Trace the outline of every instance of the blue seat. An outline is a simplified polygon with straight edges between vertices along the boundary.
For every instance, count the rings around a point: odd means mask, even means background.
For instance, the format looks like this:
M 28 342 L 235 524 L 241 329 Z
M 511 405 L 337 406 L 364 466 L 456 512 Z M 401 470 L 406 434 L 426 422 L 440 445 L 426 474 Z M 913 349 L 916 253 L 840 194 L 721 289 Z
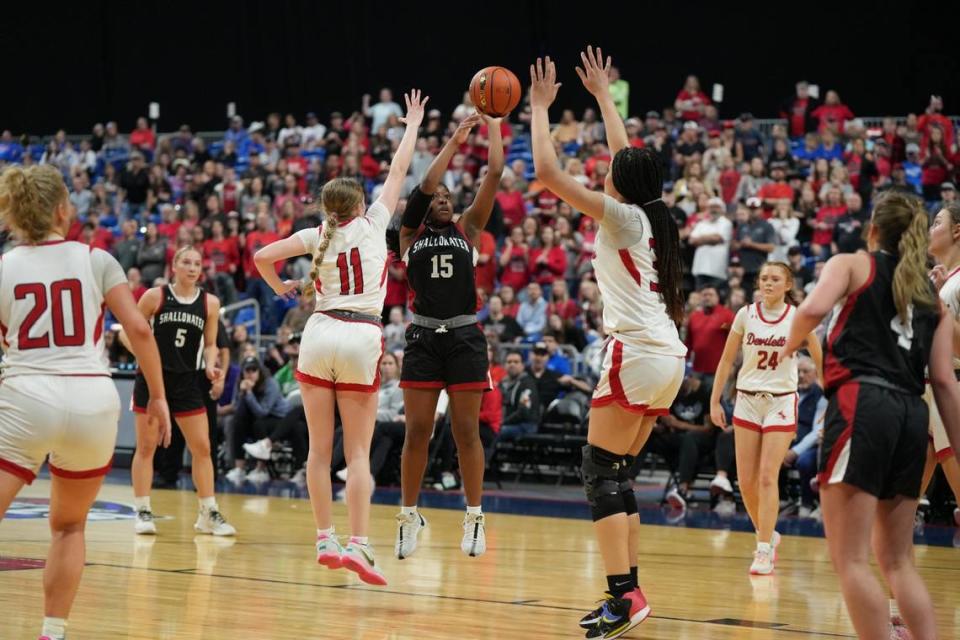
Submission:
M 111 214 L 101 218 L 99 224 L 103 227 L 110 228 L 117 227 L 118 223 L 118 220 L 116 216 Z

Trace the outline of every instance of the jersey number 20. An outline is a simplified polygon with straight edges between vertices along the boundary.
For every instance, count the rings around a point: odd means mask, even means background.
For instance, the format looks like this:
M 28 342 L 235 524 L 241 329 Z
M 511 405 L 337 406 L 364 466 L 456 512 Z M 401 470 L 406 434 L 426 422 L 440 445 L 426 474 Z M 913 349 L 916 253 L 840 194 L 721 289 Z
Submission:
M 16 285 L 14 289 L 15 300 L 25 300 L 30 296 L 33 300 L 33 307 L 22 321 L 18 334 L 18 349 L 25 350 L 50 347 L 50 337 L 48 333 L 33 337 L 29 335 L 35 324 L 47 310 L 48 305 L 51 309 L 51 322 L 53 330 L 53 345 L 60 347 L 68 347 L 83 346 L 85 337 L 85 330 L 82 299 L 81 282 L 77 279 L 66 279 L 50 283 L 48 295 L 47 287 L 42 283 L 25 283 Z M 72 312 L 73 328 L 71 335 L 66 332 L 63 297 L 67 293 Z

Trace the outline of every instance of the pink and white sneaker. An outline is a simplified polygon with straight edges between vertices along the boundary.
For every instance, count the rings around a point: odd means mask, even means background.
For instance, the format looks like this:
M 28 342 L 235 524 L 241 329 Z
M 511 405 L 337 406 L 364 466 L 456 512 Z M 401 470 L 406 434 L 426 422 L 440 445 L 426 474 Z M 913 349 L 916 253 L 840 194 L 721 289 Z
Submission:
M 898 615 L 891 617 L 891 629 L 890 640 L 912 640 L 913 636 L 909 631 L 904 620 Z
M 343 566 L 342 559 L 343 550 L 335 536 L 326 536 L 318 537 L 316 544 L 317 556 L 317 563 L 331 569 L 338 569 Z
M 343 567 L 358 574 L 361 580 L 368 584 L 379 586 L 386 586 L 387 580 L 376 565 L 372 549 L 366 544 L 362 544 L 351 539 L 341 557 Z
M 631 602 L 630 613 L 630 624 L 629 630 L 643 622 L 651 613 L 651 609 L 641 589 L 638 587 L 623 597 Z

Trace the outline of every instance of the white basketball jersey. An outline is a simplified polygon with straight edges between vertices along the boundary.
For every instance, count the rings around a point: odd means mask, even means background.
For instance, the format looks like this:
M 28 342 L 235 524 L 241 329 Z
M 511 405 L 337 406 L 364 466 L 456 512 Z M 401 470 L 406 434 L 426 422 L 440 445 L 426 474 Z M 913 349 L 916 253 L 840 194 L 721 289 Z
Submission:
M 3 378 L 21 375 L 109 375 L 109 368 L 103 346 L 104 294 L 115 286 L 126 283 L 126 278 L 118 262 L 107 253 L 80 243 L 61 240 L 52 240 L 40 244 L 19 246 L 0 257 L 0 336 L 5 354 L 3 365 Z
M 684 357 L 687 351 L 657 289 L 656 253 L 650 223 L 644 211 L 637 206 L 619 202 L 605 194 L 604 199 L 604 213 L 595 242 L 593 265 L 602 297 L 604 330 L 619 340 L 649 353 Z
M 386 295 L 387 253 L 385 234 L 391 214 L 381 200 L 376 200 L 363 215 L 340 224 L 327 248 L 315 282 L 317 311 L 343 310 L 380 316 Z M 307 255 L 313 255 L 319 243 L 325 223 L 321 227 L 299 231 L 297 235 L 302 241 Z
M 733 324 L 732 330 L 743 335 L 742 343 L 743 362 L 737 380 L 737 390 L 783 394 L 797 391 L 798 381 L 797 358 L 793 357 L 785 361 L 780 358 L 787 341 L 797 308 L 789 304 L 775 317 L 763 312 L 760 301 L 744 307 L 738 312 Z
M 960 266 L 951 272 L 942 286 L 939 292 L 939 296 L 941 300 L 951 313 L 955 321 L 960 320 Z M 960 358 L 954 353 L 953 365 L 955 370 L 960 368 Z

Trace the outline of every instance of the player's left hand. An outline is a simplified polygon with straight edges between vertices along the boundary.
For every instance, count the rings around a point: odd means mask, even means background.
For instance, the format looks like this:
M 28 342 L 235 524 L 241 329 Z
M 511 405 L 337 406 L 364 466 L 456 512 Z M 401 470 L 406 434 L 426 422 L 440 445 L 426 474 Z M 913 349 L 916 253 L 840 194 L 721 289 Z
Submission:
M 938 264 L 931 269 L 928 275 L 938 291 L 941 289 L 947 278 L 947 270 L 944 265 Z
M 536 63 L 530 66 L 531 85 L 530 100 L 531 108 L 543 107 L 548 108 L 554 101 L 561 84 L 556 82 L 556 69 L 554 63 L 548 55 L 545 59 L 537 58 Z

